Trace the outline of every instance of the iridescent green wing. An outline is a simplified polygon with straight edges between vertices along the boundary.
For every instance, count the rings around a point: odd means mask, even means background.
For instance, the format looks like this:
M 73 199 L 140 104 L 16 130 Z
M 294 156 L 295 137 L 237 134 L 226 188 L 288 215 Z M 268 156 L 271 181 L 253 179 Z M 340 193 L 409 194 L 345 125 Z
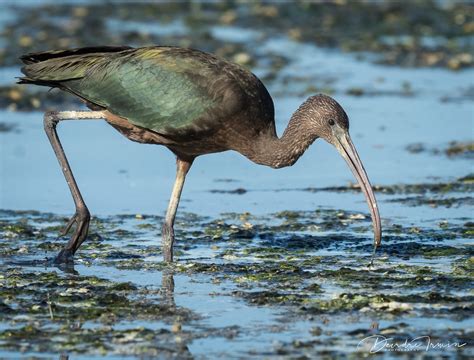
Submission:
M 215 101 L 211 98 L 205 88 L 198 84 L 213 74 L 206 64 L 188 56 L 181 56 L 179 52 L 172 51 L 173 48 L 163 48 L 158 47 L 141 49 L 98 60 L 92 64 L 88 64 L 87 69 L 80 78 L 62 82 L 62 86 L 89 101 L 106 108 L 111 112 L 127 119 L 135 125 L 165 134 L 191 126 L 197 120 L 201 118 L 215 105 Z

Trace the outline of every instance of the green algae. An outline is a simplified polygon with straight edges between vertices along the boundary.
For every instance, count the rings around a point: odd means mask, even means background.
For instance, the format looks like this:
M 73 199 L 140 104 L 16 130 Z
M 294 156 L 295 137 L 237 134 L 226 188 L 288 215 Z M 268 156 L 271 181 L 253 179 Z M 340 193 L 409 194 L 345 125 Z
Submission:
M 88 354 L 105 355 L 109 353 L 128 354 L 142 354 L 142 356 L 162 356 L 166 354 L 186 359 L 192 357 L 185 345 L 175 339 L 175 334 L 168 330 L 155 331 L 141 327 L 123 330 L 113 330 L 109 325 L 90 329 L 65 327 L 58 329 L 45 328 L 34 325 L 25 325 L 25 326 L 0 333 L 0 340 L 5 348 L 12 350 L 43 352 L 68 352 L 73 351 L 78 354 Z
M 402 194 L 418 195 L 433 194 L 462 193 L 472 193 L 474 190 L 474 185 L 471 174 L 465 176 L 449 182 L 424 183 L 414 184 L 376 185 L 373 186 L 374 191 L 389 195 Z M 327 187 L 317 188 L 291 189 L 283 189 L 279 191 L 292 190 L 298 190 L 310 192 L 321 192 L 325 191 L 334 192 L 355 192 L 360 191 L 360 184 L 352 184 L 349 186 Z
M 461 156 L 469 158 L 474 158 L 474 142 L 458 142 L 454 141 L 450 143 L 448 147 L 445 151 L 446 155 L 451 157 L 456 156 Z
M 430 148 L 425 145 L 421 143 L 415 143 L 407 145 L 406 148 L 407 151 L 413 154 L 417 154 L 427 152 L 433 155 L 444 155 L 450 158 L 458 159 L 456 158 L 473 159 L 474 157 L 474 142 L 470 141 L 466 142 L 452 141 L 442 148 Z
M 140 353 L 151 355 L 157 354 L 162 346 L 173 348 L 172 353 L 179 353 L 183 350 L 182 346 L 175 348 L 167 343 L 174 344 L 174 335 L 166 328 L 176 320 L 187 322 L 198 317 L 186 309 L 167 304 L 160 297 L 161 291 L 139 287 L 129 282 L 114 282 L 95 276 L 70 275 L 51 270 L 47 272 L 22 270 L 11 265 L 3 269 L 0 279 L 0 306 L 3 310 L 0 316 L 0 323 L 9 323 L 14 326 L 0 331 L 0 348 L 12 350 L 41 352 L 70 351 L 77 353 L 94 353 L 103 354 L 116 351 L 116 344 L 122 344 L 134 348 Z M 112 328 L 125 321 L 162 322 L 164 327 L 158 331 L 139 327 L 123 330 Z M 15 325 L 27 322 L 20 327 Z M 162 334 L 169 334 L 168 339 Z M 89 323 L 88 327 L 81 326 Z
M 410 2 L 402 6 L 395 2 L 386 1 L 372 2 L 324 2 L 270 3 L 229 1 L 224 3 L 217 2 L 200 5 L 190 5 L 184 2 L 144 3 L 135 4 L 121 3 L 119 7 L 100 3 L 88 5 L 60 4 L 31 7 L 28 12 L 13 8 L 18 18 L 6 26 L 2 36 L 9 41 L 9 51 L 0 52 L 0 63 L 12 65 L 25 50 L 41 50 L 52 48 L 76 47 L 109 43 L 157 44 L 162 43 L 175 44 L 212 50 L 247 65 L 252 65 L 251 59 L 237 54 L 250 52 L 252 44 L 224 44 L 215 40 L 209 27 L 216 24 L 237 26 L 261 30 L 267 36 L 272 33 L 284 34 L 297 41 L 311 42 L 320 46 L 361 53 L 361 58 L 368 50 L 379 55 L 375 60 L 384 64 L 409 66 L 444 67 L 455 70 L 473 65 L 473 58 L 469 55 L 472 45 L 466 40 L 473 32 L 472 7 L 467 3 L 440 4 L 429 1 Z M 126 30 L 112 32 L 107 26 L 107 19 L 131 21 L 168 23 L 177 18 L 181 19 L 186 27 L 186 36 L 179 32 L 175 34 L 155 34 L 153 32 Z M 276 58 L 272 66 L 278 69 L 284 60 Z M 65 19 L 69 21 L 48 21 L 51 17 Z
M 91 231 L 92 235 L 77 254 L 76 261 L 86 267 L 155 274 L 168 271 L 194 279 L 203 276 L 211 284 L 233 284 L 214 296 L 230 296 L 246 302 L 250 306 L 279 308 L 286 322 L 325 316 L 329 319 L 345 316 L 403 322 L 407 319 L 428 318 L 460 321 L 468 316 L 474 297 L 468 291 L 473 285 L 472 274 L 474 251 L 465 241 L 472 238 L 473 223 L 454 219 L 421 224 L 392 223 L 384 227 L 384 239 L 373 267 L 369 266 L 372 243 L 370 218 L 364 214 L 336 209 L 318 209 L 314 211 L 287 211 L 261 216 L 245 213 L 227 213 L 216 219 L 184 213 L 177 220 L 176 264 L 170 265 L 162 264 L 157 228 L 163 217 L 148 215 L 125 215 L 93 218 Z M 199 314 L 174 304 L 172 293 L 172 276 L 153 286 L 144 286 L 132 281 L 113 280 L 102 277 L 99 269 L 94 276 L 45 267 L 44 258 L 53 256 L 65 241 L 57 238 L 57 231 L 68 220 L 63 217 L 37 212 L 0 211 L 0 260 L 3 270 L 0 276 L 0 348 L 14 351 L 67 352 L 74 354 L 139 354 L 152 357 L 165 349 L 171 357 L 190 357 L 186 344 L 203 337 L 236 337 L 241 331 L 237 328 L 192 327 L 200 318 Z M 302 343 L 282 343 L 282 348 L 292 354 L 307 346 Z M 356 329 L 337 336 L 361 336 L 368 330 Z M 315 333 L 330 331 L 314 322 Z M 396 330 L 387 328 L 382 330 L 388 333 Z M 178 344 L 175 330 L 180 334 Z M 84 324 L 76 328 L 70 324 Z M 417 332 L 408 326 L 411 334 Z
M 19 66 L 19 56 L 29 52 L 109 44 L 132 44 L 136 46 L 148 46 L 152 44 L 169 44 L 200 49 L 211 52 L 247 67 L 261 66 L 272 69 L 263 76 L 266 83 L 274 82 L 277 73 L 289 62 L 285 56 L 267 53 L 264 60 L 258 50 L 262 40 L 272 37 L 286 36 L 295 41 L 302 41 L 315 44 L 320 47 L 335 48 L 345 52 L 355 52 L 360 59 L 368 58 L 373 61 L 389 65 L 440 67 L 456 70 L 474 66 L 471 41 L 467 41 L 473 32 L 472 8 L 468 4 L 456 3 L 446 6 L 428 1 L 413 2 L 402 7 L 389 1 L 363 3 L 344 2 L 340 4 L 299 2 L 292 4 L 283 2 L 266 5 L 257 3 L 233 2 L 205 4 L 205 9 L 190 10 L 188 5 L 167 2 L 152 4 L 143 3 L 133 4 L 122 3 L 114 6 L 100 3 L 76 5 L 72 4 L 45 4 L 41 6 L 32 6 L 26 11 L 21 7 L 3 5 L 12 13 L 11 22 L 6 23 L 0 36 L 7 45 L 8 51 L 0 50 L 0 66 Z M 44 110 L 60 106 L 66 108 L 79 106 L 79 100 L 59 91 L 48 92 L 15 85 L 0 86 L 0 107 L 15 111 L 34 110 Z M 215 24 L 246 29 L 251 28 L 261 35 L 256 38 L 245 42 L 229 42 L 214 35 Z M 355 86 L 345 90 L 346 94 L 357 96 L 411 96 L 415 94 L 409 82 L 402 82 L 400 89 L 384 91 Z M 183 28 L 173 33 L 156 33 L 147 30 L 133 29 L 120 25 L 129 22 L 152 23 L 166 26 L 172 20 L 180 22 Z M 333 78 L 308 82 L 298 95 L 322 92 L 329 94 L 336 92 Z M 445 96 L 441 101 L 456 101 L 473 98 L 467 88 L 459 97 Z M 448 154 L 458 153 L 459 147 L 454 147 Z M 245 189 L 236 189 L 236 194 L 245 193 Z M 289 81 L 300 82 L 293 75 Z M 319 31 L 313 31 L 316 23 Z
M 427 206 L 434 208 L 441 207 L 461 207 L 474 205 L 474 199 L 471 195 L 474 191 L 474 185 L 472 173 L 451 181 L 445 182 L 410 184 L 378 185 L 373 186 L 374 191 L 384 195 L 409 195 L 404 197 L 388 197 L 383 199 L 382 202 L 400 203 L 410 207 Z M 276 191 L 303 191 L 312 193 L 327 192 L 345 193 L 350 192 L 361 192 L 360 184 L 351 184 L 347 186 L 323 187 L 311 187 L 299 189 L 281 189 Z M 362 214 L 349 214 L 353 219 L 347 219 L 342 211 L 342 215 L 334 214 L 343 221 L 340 225 L 346 220 L 363 220 L 367 217 Z M 334 226 L 338 228 L 338 224 L 334 222 Z M 467 194 L 463 197 L 459 194 Z

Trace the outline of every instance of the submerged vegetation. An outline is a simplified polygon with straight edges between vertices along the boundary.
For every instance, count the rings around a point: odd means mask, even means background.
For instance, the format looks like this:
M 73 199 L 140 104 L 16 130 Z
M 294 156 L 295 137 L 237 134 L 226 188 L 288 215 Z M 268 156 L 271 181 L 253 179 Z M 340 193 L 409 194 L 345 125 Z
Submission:
M 407 151 L 413 154 L 420 154 L 418 153 L 428 152 L 434 155 L 445 155 L 451 158 L 457 158 L 461 157 L 463 158 L 474 159 L 474 142 L 470 141 L 469 142 L 465 142 L 451 141 L 444 149 L 440 149 L 436 148 L 429 149 L 423 144 L 419 143 L 409 144 L 406 148 Z
M 330 343 L 345 340 L 348 344 L 374 333 L 374 327 L 383 334 L 397 332 L 398 336 L 415 336 L 426 327 L 415 319 L 437 319 L 443 321 L 459 321 L 468 317 L 474 299 L 468 290 L 472 285 L 474 249 L 465 245 L 465 241 L 474 238 L 473 223 L 456 221 L 409 228 L 397 223 L 385 223 L 384 246 L 379 250 L 374 266 L 369 266 L 371 252 L 370 219 L 366 215 L 338 210 L 319 209 L 314 212 L 289 211 L 263 216 L 230 213 L 213 220 L 186 213 L 178 219 L 177 264 L 167 265 L 161 262 L 159 242 L 156 235 L 161 218 L 148 215 L 127 215 L 93 219 L 90 238 L 76 256 L 76 268 L 57 269 L 48 265 L 48 259 L 62 246 L 55 236 L 65 219 L 51 213 L 0 211 L 0 262 L 3 270 L 0 278 L 0 348 L 16 351 L 57 352 L 152 356 L 166 352 L 170 356 L 191 357 L 190 344 L 200 338 L 232 338 L 249 330 L 244 325 L 228 327 L 206 325 L 206 303 L 194 304 L 193 309 L 175 304 L 173 277 L 207 283 L 215 289 L 206 296 L 218 296 L 245 302 L 251 307 L 275 307 L 281 310 L 280 319 L 286 323 L 303 323 L 309 334 L 299 342 L 280 343 L 266 354 L 283 352 L 289 356 L 299 355 L 303 346 L 308 356 L 318 356 L 324 347 L 315 345 L 321 338 Z M 450 331 L 450 339 L 467 342 L 472 336 L 463 326 Z M 332 322 L 349 317 L 362 325 L 343 329 L 334 328 Z M 444 339 L 444 330 L 429 329 L 433 338 Z M 274 325 L 264 322 L 260 331 L 269 331 Z M 331 349 L 330 354 L 343 353 L 348 350 Z M 144 284 L 138 275 L 127 274 L 140 274 L 148 279 Z M 176 289 L 178 299 L 182 290 Z
M 261 30 L 266 37 L 275 32 L 284 33 L 295 39 L 314 43 L 319 46 L 336 47 L 346 51 L 370 51 L 382 54 L 378 60 L 386 64 L 413 66 L 444 66 L 455 69 L 474 65 L 471 38 L 474 32 L 473 4 L 461 2 L 438 2 L 427 0 L 404 3 L 389 1 L 365 2 L 338 1 L 320 2 L 300 1 L 294 3 L 252 2 L 248 3 L 235 1 L 204 3 L 167 2 L 159 4 L 119 4 L 100 3 L 88 5 L 58 4 L 36 7 L 27 12 L 17 8 L 17 20 L 5 27 L 2 36 L 11 40 L 13 47 L 1 54 L 2 63 L 6 65 L 17 64 L 17 57 L 27 50 L 36 51 L 55 48 L 76 47 L 95 45 L 133 43 L 137 45 L 170 43 L 198 48 L 227 55 L 231 54 L 243 63 L 251 60 L 240 54 L 213 38 L 210 27 L 217 23 Z M 155 31 L 146 25 L 157 21 L 174 25 L 173 31 Z M 118 32 L 103 31 L 115 20 L 125 21 L 125 26 Z M 140 30 L 130 29 L 126 22 L 138 21 L 144 24 Z M 193 30 L 189 32 L 177 26 L 176 21 Z M 252 47 L 243 43 L 241 51 L 247 51 Z M 47 21 L 55 17 L 58 21 Z

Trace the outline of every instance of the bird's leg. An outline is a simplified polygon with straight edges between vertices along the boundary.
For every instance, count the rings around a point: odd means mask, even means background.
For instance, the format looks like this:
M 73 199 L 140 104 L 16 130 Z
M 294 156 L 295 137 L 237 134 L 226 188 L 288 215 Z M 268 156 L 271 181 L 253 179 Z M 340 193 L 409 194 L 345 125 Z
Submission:
M 100 111 L 64 111 L 60 112 L 46 112 L 44 116 L 44 125 L 45 131 L 52 146 L 70 190 L 76 207 L 76 211 L 72 218 L 71 218 L 61 234 L 63 236 L 67 234 L 75 222 L 76 228 L 71 238 L 67 244 L 60 252 L 55 260 L 56 264 L 71 262 L 74 254 L 87 236 L 90 218 L 90 214 L 83 199 L 76 182 L 60 141 L 56 129 L 57 124 L 62 120 L 97 119 L 104 119 L 104 114 Z
M 165 262 L 173 262 L 173 257 L 174 229 L 173 229 L 176 213 L 178 206 L 186 175 L 191 167 L 193 160 L 184 160 L 177 157 L 177 171 L 176 178 L 172 192 L 166 215 L 162 228 L 162 243 L 163 257 Z

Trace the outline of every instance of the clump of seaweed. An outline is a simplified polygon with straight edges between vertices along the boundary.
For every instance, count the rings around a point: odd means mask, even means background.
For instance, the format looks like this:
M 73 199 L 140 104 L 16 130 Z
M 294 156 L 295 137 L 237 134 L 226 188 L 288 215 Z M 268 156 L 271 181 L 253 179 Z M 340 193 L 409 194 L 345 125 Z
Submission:
M 228 213 L 214 219 L 183 212 L 177 220 L 176 264 L 170 266 L 162 262 L 157 227 L 163 217 L 143 214 L 92 218 L 90 238 L 76 255 L 76 268 L 55 269 L 48 261 L 62 246 L 62 241 L 55 238 L 67 219 L 61 216 L 33 211 L 0 211 L 0 264 L 3 270 L 0 277 L 0 350 L 52 353 L 67 352 L 73 354 L 158 356 L 163 350 L 171 357 L 186 358 L 192 356 L 187 345 L 199 338 L 233 338 L 245 331 L 238 326 L 209 326 L 205 319 L 206 305 L 202 304 L 203 314 L 175 304 L 174 297 L 174 277 L 190 279 L 185 295 L 202 297 L 202 282 L 219 288 L 208 296 L 242 300 L 249 306 L 277 310 L 284 325 L 304 320 L 311 325 L 311 339 L 324 335 L 328 340 L 361 338 L 374 332 L 373 319 L 390 324 L 378 330 L 382 333 L 410 336 L 426 329 L 417 319 L 435 319 L 454 322 L 467 318 L 474 299 L 467 290 L 472 286 L 472 262 L 474 251 L 466 242 L 474 237 L 473 223 L 467 220 L 452 219 L 414 225 L 390 221 L 384 224 L 384 239 L 374 265 L 370 266 L 372 246 L 370 216 L 355 212 L 321 208 L 314 211 L 287 211 L 257 216 L 250 213 Z M 280 353 L 297 354 L 314 340 L 285 342 L 268 351 L 272 354 Z M 332 324 L 348 316 L 361 325 L 340 330 Z M 451 335 L 465 340 L 469 333 L 461 324 Z M 324 346 L 318 346 L 310 351 L 314 356 L 322 354 Z M 430 331 L 433 338 L 442 337 L 438 331 Z M 139 280 L 143 275 L 150 279 L 145 283 Z M 192 284 L 197 281 L 200 285 L 194 289 Z M 469 176 L 458 181 L 469 182 Z

